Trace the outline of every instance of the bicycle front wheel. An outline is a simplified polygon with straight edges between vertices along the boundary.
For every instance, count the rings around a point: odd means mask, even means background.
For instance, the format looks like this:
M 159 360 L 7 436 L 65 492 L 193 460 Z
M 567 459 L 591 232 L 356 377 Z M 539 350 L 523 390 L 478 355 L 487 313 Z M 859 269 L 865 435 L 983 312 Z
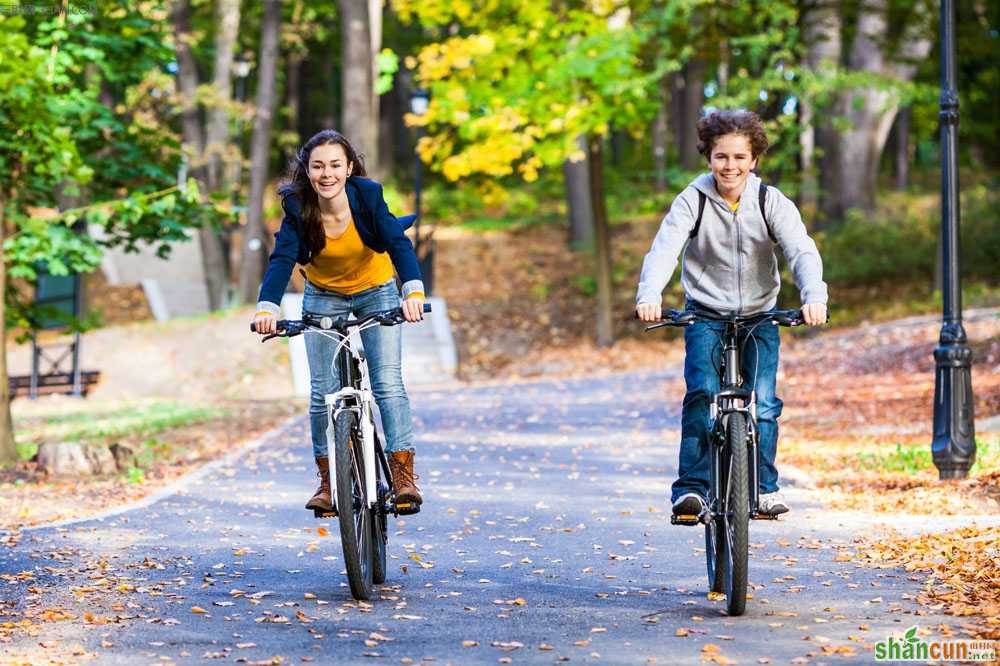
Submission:
M 380 459 L 375 461 L 377 498 L 376 509 L 372 512 L 373 572 L 373 582 L 378 585 L 385 582 L 387 575 L 386 550 L 388 536 L 387 523 L 387 516 L 385 508 L 389 495 L 389 486 L 383 478 L 383 472 Z
M 727 613 L 732 616 L 742 615 L 745 611 L 748 580 L 749 477 L 748 458 L 749 452 L 746 416 L 741 412 L 734 412 L 729 415 L 726 430 L 727 445 L 730 461 L 728 477 L 728 490 L 725 515 L 729 570 L 726 577 Z
M 725 449 L 719 446 L 713 437 L 710 447 L 710 472 L 711 478 L 707 500 L 712 516 L 705 525 L 705 553 L 710 591 L 719 593 L 725 591 L 729 567 L 725 517 L 724 512 L 724 502 L 719 501 L 715 489 L 722 489 L 722 495 L 726 486 L 726 470 L 728 470 L 728 461 L 725 455 Z
M 358 437 L 358 424 L 356 412 L 345 410 L 337 415 L 335 423 L 336 483 L 337 504 L 345 566 L 351 591 L 354 598 L 360 600 L 369 600 L 373 586 L 373 513 L 369 506 L 366 495 L 365 474 L 362 445 Z

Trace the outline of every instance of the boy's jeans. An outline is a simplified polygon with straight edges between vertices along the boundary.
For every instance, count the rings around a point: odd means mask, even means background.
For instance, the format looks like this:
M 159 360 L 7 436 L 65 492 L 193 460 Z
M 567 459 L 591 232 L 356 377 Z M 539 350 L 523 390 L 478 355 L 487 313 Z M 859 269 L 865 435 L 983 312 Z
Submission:
M 722 352 L 721 337 L 726 329 L 723 322 L 697 321 L 685 327 L 686 356 L 684 373 L 687 391 L 683 403 L 678 479 L 672 484 L 672 503 L 685 493 L 693 492 L 705 498 L 710 484 L 709 438 L 711 431 L 709 408 L 711 395 L 720 391 L 718 372 Z M 776 375 L 779 359 L 780 340 L 778 327 L 768 322 L 755 327 L 751 335 L 749 330 L 741 330 L 738 341 L 742 350 L 742 372 L 744 387 L 756 390 L 759 437 L 759 489 L 762 494 L 776 491 L 778 478 L 775 462 L 778 428 L 777 419 L 781 413 L 783 402 L 775 396 Z
M 367 359 L 373 394 L 380 411 L 386 439 L 385 451 L 413 450 L 412 422 L 409 401 L 402 381 L 401 364 L 401 344 L 402 334 L 400 326 L 376 326 L 360 332 Z M 310 418 L 314 457 L 328 457 L 328 446 L 326 434 L 328 418 L 324 395 L 335 392 L 341 388 L 333 355 L 338 343 L 318 334 L 305 334 L 305 341 L 311 377 Z M 303 311 L 318 316 L 344 317 L 353 313 L 355 317 L 361 318 L 373 312 L 389 310 L 400 306 L 400 298 L 394 280 L 382 285 L 348 296 L 320 289 L 307 282 L 304 293 Z

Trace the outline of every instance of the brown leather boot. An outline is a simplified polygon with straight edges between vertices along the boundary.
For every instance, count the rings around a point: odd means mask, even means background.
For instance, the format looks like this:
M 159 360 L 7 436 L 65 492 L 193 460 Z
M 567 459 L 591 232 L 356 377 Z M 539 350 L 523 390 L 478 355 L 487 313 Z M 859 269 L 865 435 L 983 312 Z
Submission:
M 305 509 L 325 511 L 332 511 L 334 507 L 332 501 L 329 468 L 329 457 L 318 457 L 314 459 L 318 470 L 317 474 L 320 479 L 320 485 L 312 497 L 305 506 Z
M 389 453 L 389 465 L 395 491 L 397 505 L 404 505 L 408 504 L 415 505 L 418 509 L 422 502 L 422 497 L 418 488 L 415 484 L 415 478 L 419 478 L 413 473 L 414 451 L 394 451 Z

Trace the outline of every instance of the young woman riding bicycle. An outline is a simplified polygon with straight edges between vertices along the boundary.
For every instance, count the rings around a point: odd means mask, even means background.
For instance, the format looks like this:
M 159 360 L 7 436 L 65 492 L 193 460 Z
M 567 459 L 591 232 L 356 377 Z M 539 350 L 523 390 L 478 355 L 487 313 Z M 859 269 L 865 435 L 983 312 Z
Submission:
M 323 130 L 308 140 L 293 157 L 286 180 L 278 187 L 285 213 L 262 285 L 254 321 L 256 332 L 263 335 L 275 332 L 281 298 L 296 263 L 303 265 L 306 278 L 303 312 L 317 316 L 345 317 L 351 314 L 360 317 L 401 306 L 405 321 L 414 322 L 423 318 L 424 288 L 412 244 L 384 201 L 381 184 L 367 178 L 363 162 L 346 138 L 334 130 Z M 401 375 L 401 329 L 395 326 L 378 326 L 362 332 L 374 397 L 379 408 L 386 439 L 385 446 L 398 501 L 420 504 L 423 500 L 414 481 L 414 451 L 410 406 Z M 313 451 L 321 485 L 305 505 L 308 510 L 332 511 L 325 396 L 337 391 L 341 383 L 332 366 L 335 344 L 323 336 L 307 336 L 305 341 L 311 376 L 310 417 Z M 402 305 L 394 277 L 394 269 L 402 283 Z
M 827 286 L 822 277 L 822 262 L 815 244 L 807 233 L 796 205 L 773 186 L 767 187 L 753 172 L 769 144 L 757 114 L 743 111 L 715 111 L 698 122 L 699 151 L 706 157 L 711 171 L 698 177 L 675 198 L 644 260 L 636 300 L 636 313 L 642 321 L 653 322 L 662 319 L 662 292 L 674 272 L 679 254 L 684 248 L 681 281 L 689 308 L 724 314 L 752 315 L 775 309 L 781 282 L 773 245 L 780 245 L 799 288 L 805 324 L 818 325 L 826 321 Z M 678 479 L 673 483 L 671 499 L 675 515 L 698 515 L 703 511 L 709 484 L 709 397 L 719 391 L 717 369 L 721 356 L 719 323 L 698 321 L 685 327 L 685 381 Z M 758 404 L 760 467 L 758 471 L 761 513 L 776 515 L 789 511 L 778 490 L 778 474 L 775 464 L 778 424 L 782 403 L 775 393 L 779 353 L 778 327 L 761 325 L 744 334 L 743 376 L 754 383 Z

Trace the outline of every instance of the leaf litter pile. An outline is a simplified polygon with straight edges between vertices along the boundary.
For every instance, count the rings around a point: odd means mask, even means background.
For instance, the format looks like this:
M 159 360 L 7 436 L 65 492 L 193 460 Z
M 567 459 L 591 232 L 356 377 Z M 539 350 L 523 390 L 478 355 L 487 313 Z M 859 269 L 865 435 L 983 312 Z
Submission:
M 945 532 L 925 534 L 915 538 L 893 538 L 867 542 L 859 554 L 859 561 L 878 567 L 901 567 L 910 572 L 928 574 L 922 592 L 917 601 L 926 606 L 970 620 L 961 627 L 969 636 L 1000 641 L 1000 527 L 996 526 L 984 528 L 971 526 Z
M 805 470 L 815 483 L 814 497 L 839 509 L 891 515 L 902 513 L 936 516 L 1000 515 L 1000 436 L 994 431 L 977 435 L 978 461 L 967 480 L 940 482 L 930 455 L 934 385 L 934 349 L 940 324 L 929 317 L 896 322 L 862 327 L 836 335 L 829 334 L 798 341 L 783 356 L 783 384 L 786 397 L 779 460 Z M 962 629 L 972 637 L 1000 639 L 1000 527 L 967 527 L 913 537 L 898 534 L 862 544 L 857 562 L 882 567 L 898 567 L 927 577 L 918 603 L 970 620 Z M 994 310 L 967 316 L 966 327 L 974 353 L 973 380 L 977 419 L 1000 413 L 1000 318 Z
M 794 341 L 783 354 L 779 388 L 785 398 L 779 461 L 803 469 L 813 478 L 824 499 L 835 508 L 871 512 L 898 512 L 937 515 L 1000 514 L 1000 431 L 977 433 L 978 460 L 966 481 L 940 482 L 930 454 L 934 389 L 934 349 L 940 324 L 932 318 L 922 317 L 819 335 Z M 967 318 L 966 327 L 975 356 L 972 377 L 978 421 L 1000 413 L 1000 316 L 994 311 L 983 311 Z

